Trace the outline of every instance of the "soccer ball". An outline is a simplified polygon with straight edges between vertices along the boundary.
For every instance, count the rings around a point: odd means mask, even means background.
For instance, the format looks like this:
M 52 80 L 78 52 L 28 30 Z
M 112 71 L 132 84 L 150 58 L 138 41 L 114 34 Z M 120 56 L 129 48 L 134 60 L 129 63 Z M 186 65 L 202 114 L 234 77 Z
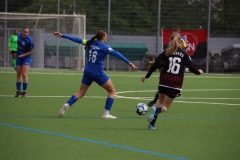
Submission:
M 147 105 L 144 103 L 140 103 L 136 105 L 136 113 L 139 115 L 145 115 L 147 113 L 148 109 Z

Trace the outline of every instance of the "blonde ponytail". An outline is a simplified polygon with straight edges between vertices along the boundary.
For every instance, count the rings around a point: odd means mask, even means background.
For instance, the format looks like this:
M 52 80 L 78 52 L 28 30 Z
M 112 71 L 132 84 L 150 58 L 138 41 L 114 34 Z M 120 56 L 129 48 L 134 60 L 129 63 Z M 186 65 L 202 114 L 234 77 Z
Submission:
M 179 41 L 181 40 L 180 34 L 176 32 L 173 32 L 170 38 L 170 43 L 167 48 L 166 51 L 165 55 L 166 54 L 168 56 L 169 56 L 175 53 L 177 49 L 180 45 Z

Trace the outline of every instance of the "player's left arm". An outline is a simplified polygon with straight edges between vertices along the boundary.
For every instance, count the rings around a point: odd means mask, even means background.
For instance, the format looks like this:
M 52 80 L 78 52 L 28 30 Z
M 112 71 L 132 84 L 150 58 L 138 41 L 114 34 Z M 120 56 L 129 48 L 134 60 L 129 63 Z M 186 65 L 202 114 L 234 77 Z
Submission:
M 126 63 L 128 64 L 131 62 L 129 60 L 120 53 L 117 51 L 112 51 L 114 52 L 110 52 L 110 54 L 120 59 Z
M 21 58 L 26 57 L 34 53 L 34 49 L 30 50 L 30 51 L 23 54 L 19 54 L 21 55 L 17 56 Z
M 189 70 L 195 74 L 199 75 L 205 73 L 200 69 L 194 68 L 196 67 L 192 65 L 192 61 L 190 56 L 187 54 L 185 54 L 186 62 L 187 67 L 188 65 Z
M 137 69 L 137 67 L 132 63 L 124 56 L 119 52 L 114 50 L 110 51 L 110 54 L 120 59 L 126 63 L 133 69 Z M 111 48 L 108 48 L 108 50 L 111 50 Z

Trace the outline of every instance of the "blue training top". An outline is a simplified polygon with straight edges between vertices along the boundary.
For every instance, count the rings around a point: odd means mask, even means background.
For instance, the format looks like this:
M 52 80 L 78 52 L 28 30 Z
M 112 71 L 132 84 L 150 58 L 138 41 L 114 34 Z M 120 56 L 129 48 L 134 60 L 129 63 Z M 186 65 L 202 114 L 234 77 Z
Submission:
M 28 36 L 24 38 L 22 36 L 22 32 L 19 32 L 18 34 L 18 38 L 17 42 L 18 44 L 17 55 L 24 54 L 34 49 L 34 43 L 33 39 L 29 36 Z M 32 54 L 28 55 L 32 57 Z
M 102 41 L 95 40 L 87 49 L 87 58 L 88 62 L 86 66 L 85 70 L 89 70 L 97 72 L 102 72 L 104 69 L 104 59 L 105 59 L 107 54 L 110 54 L 122 60 L 128 64 L 131 62 L 122 55 L 122 54 L 117 51 L 114 50 L 109 46 L 101 42 Z M 62 38 L 65 38 L 75 42 L 83 44 L 84 40 L 74 37 L 67 35 L 62 34 Z

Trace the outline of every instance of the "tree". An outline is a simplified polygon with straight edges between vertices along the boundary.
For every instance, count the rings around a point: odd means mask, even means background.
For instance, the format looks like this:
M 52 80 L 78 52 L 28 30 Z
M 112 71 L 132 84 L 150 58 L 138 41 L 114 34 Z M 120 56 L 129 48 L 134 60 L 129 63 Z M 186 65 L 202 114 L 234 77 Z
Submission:
M 158 9 L 158 0 L 147 1 L 145 0 L 111 0 L 111 20 L 111 31 L 113 34 L 151 35 L 156 35 L 157 31 Z M 161 0 L 161 13 L 160 22 L 161 28 L 171 29 L 176 26 L 180 26 L 183 29 L 200 29 L 200 27 L 207 30 L 208 24 L 208 8 L 209 0 Z M 212 0 L 211 11 L 211 36 L 223 36 L 240 37 L 240 22 L 239 20 L 240 0 Z M 108 26 L 108 0 L 76 0 L 76 14 L 82 14 L 86 15 L 87 21 L 86 20 L 87 33 L 94 33 L 99 29 L 107 30 Z M 41 14 L 57 14 L 58 10 L 58 0 L 27 0 L 8 0 L 8 12 L 33 13 L 38 13 L 42 4 Z M 60 14 L 73 14 L 73 0 L 60 0 Z M 5 12 L 5 1 L 3 0 L 0 3 L 0 11 Z

